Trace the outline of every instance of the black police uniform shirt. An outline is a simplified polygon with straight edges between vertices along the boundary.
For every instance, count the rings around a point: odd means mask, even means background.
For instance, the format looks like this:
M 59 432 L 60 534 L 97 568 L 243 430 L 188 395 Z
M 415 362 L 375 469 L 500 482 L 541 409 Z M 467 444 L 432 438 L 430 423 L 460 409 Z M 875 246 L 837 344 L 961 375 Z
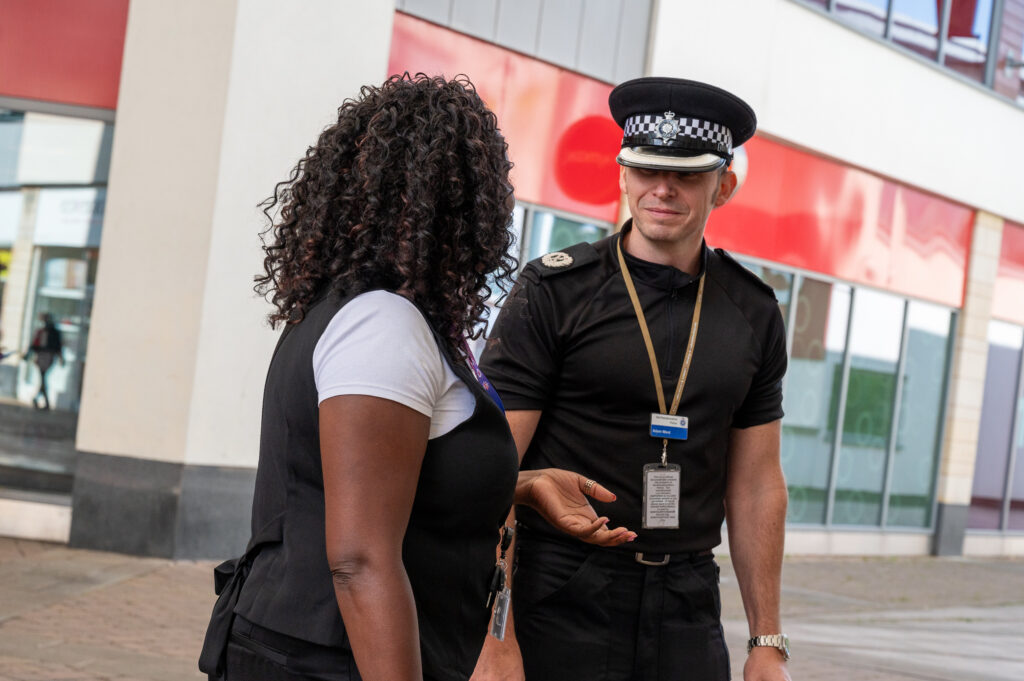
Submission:
M 720 544 L 730 430 L 769 423 L 783 416 L 781 382 L 787 362 L 783 321 L 773 290 L 723 251 L 704 247 L 702 269 L 706 274 L 703 306 L 691 367 L 677 414 L 689 418 L 688 440 L 669 440 L 668 462 L 681 465 L 679 529 L 642 529 L 642 466 L 660 461 L 662 440 L 650 436 L 650 414 L 659 410 L 649 358 L 617 261 L 616 244 L 632 224 L 627 221 L 622 232 L 592 244 L 578 244 L 566 250 L 574 261 L 566 267 L 549 267 L 536 260 L 527 264 L 501 310 L 480 365 L 497 389 L 507 410 L 542 410 L 541 418 L 522 463 L 522 469 L 565 468 L 595 479 L 617 495 L 617 501 L 607 504 L 591 500 L 598 514 L 610 517 L 609 528 L 624 526 L 639 533 L 635 541 L 617 548 L 627 551 L 666 552 L 702 551 Z M 624 252 L 654 344 L 667 403 L 672 401 L 688 341 L 699 280 L 675 268 L 642 261 Z M 529 529 L 567 539 L 530 508 L 518 507 L 517 516 Z

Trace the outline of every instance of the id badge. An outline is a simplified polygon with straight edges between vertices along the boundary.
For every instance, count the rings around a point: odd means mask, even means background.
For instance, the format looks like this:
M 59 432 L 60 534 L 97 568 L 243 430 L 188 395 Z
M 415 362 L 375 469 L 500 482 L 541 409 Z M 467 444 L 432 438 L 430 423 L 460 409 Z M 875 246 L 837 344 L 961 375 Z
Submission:
M 510 591 L 507 586 L 497 593 L 495 606 L 493 612 L 490 635 L 502 642 L 505 636 L 508 613 L 509 613 Z
M 676 464 L 665 464 L 651 463 L 643 467 L 643 504 L 642 525 L 643 529 L 679 529 L 679 519 L 681 468 Z
M 682 416 L 678 416 L 656 413 L 651 413 L 650 435 L 656 438 L 680 440 L 687 440 L 688 436 L 688 417 Z

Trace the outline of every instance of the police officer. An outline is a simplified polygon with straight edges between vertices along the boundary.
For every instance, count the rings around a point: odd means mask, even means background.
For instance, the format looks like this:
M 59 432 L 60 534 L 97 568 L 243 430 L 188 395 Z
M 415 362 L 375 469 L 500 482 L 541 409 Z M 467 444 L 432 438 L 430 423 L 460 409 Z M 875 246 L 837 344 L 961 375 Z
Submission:
M 503 398 L 524 470 L 562 468 L 584 475 L 577 501 L 582 517 L 609 521 L 594 532 L 575 538 L 556 530 L 530 508 L 520 508 L 513 609 L 522 669 L 513 641 L 489 643 L 474 678 L 484 678 L 484 668 L 499 668 L 502 678 L 597 681 L 618 679 L 719 681 L 730 678 L 729 660 L 720 620 L 718 569 L 711 550 L 720 543 L 722 520 L 727 519 L 731 556 L 750 627 L 744 681 L 787 680 L 788 645 L 779 618 L 780 579 L 787 494 L 779 457 L 782 378 L 786 368 L 785 331 L 773 290 L 723 251 L 706 246 L 703 233 L 710 213 L 728 201 L 738 181 L 729 167 L 734 148 L 752 137 L 757 123 L 753 110 L 737 96 L 708 84 L 671 78 L 642 78 L 618 85 L 609 96 L 611 115 L 625 131 L 619 156 L 620 182 L 631 216 L 619 233 L 594 244 L 580 244 L 528 263 L 502 309 L 481 364 Z

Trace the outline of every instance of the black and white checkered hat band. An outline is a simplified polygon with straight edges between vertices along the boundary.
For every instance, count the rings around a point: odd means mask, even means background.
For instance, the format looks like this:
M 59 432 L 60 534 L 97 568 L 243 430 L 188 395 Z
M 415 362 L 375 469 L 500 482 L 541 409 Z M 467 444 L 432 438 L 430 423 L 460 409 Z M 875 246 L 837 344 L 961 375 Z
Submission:
M 627 118 L 624 127 L 624 137 L 622 146 L 675 146 L 693 149 L 702 149 L 732 155 L 732 133 L 726 126 L 709 121 L 691 118 L 676 118 L 666 111 L 668 115 L 656 114 L 635 115 Z

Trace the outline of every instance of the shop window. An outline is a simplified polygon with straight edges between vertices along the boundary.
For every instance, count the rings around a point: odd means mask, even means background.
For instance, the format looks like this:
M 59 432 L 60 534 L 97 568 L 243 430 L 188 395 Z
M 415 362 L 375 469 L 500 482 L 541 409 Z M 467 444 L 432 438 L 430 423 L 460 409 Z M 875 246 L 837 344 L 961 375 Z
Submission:
M 1014 471 L 1013 480 L 1009 491 L 1008 516 L 1006 525 L 1008 529 L 1020 531 L 1024 529 L 1024 390 L 1019 390 L 1017 395 L 1014 434 L 1011 452 L 1014 462 Z
M 75 435 L 105 201 L 105 186 L 109 167 L 113 126 L 102 121 L 32 112 L 0 111 L 0 352 L 0 487 L 67 493 L 71 489 L 75 460 Z
M 947 386 L 946 382 L 951 346 L 953 313 L 941 307 L 911 300 L 907 311 L 905 363 L 902 370 L 900 408 L 895 447 L 893 454 L 886 526 L 928 527 L 931 521 L 933 489 L 941 442 L 944 404 Z
M 24 113 L 0 109 L 0 187 L 8 187 L 17 185 L 17 175 L 19 152 L 21 145 L 21 138 L 24 126 Z
M 867 289 L 797 275 L 791 320 L 789 369 L 785 380 L 781 459 L 790 495 L 787 523 L 925 528 L 931 526 L 936 472 L 941 446 L 954 313 L 946 308 Z M 784 313 L 790 313 L 783 278 L 775 287 Z M 784 273 L 750 267 L 768 281 Z
M 740 260 L 746 267 L 773 288 L 777 299 L 784 322 L 788 322 L 792 289 L 793 274 L 765 266 Z
M 579 242 L 594 242 L 608 235 L 611 230 L 610 226 L 597 224 L 566 217 L 539 208 L 529 209 L 526 223 L 528 225 L 522 258 L 522 265 L 549 252 L 561 250 Z
M 851 290 L 849 286 L 804 278 L 799 283 L 796 296 L 795 320 L 790 334 L 792 341 L 783 405 L 786 415 L 783 421 L 782 458 L 790 495 L 788 522 L 819 524 L 825 522 L 829 486 L 831 457 L 835 438 L 837 410 L 829 409 L 841 390 L 840 374 L 845 352 Z
M 893 296 L 860 288 L 855 294 L 848 352 L 850 356 L 842 424 L 841 446 L 837 462 L 837 467 L 833 522 L 837 524 L 876 525 L 880 523 L 887 457 L 895 400 L 896 374 L 899 360 L 904 308 L 904 301 Z M 839 396 L 833 393 L 831 404 L 834 411 L 839 409 Z
M 539 207 L 518 203 L 514 209 L 510 228 L 514 235 L 513 253 L 519 262 L 520 269 L 530 261 L 547 253 L 560 250 L 581 242 L 593 242 L 610 235 L 614 226 L 603 223 L 595 223 L 554 213 Z M 488 333 L 493 326 L 504 294 L 492 277 L 488 283 L 492 293 L 487 303 L 490 310 L 486 325 Z M 486 340 L 485 335 L 469 343 L 471 350 L 478 358 L 483 351 Z
M 949 23 L 945 48 L 945 65 L 950 68 L 978 82 L 984 82 L 993 10 L 992 0 L 951 0 Z
M 1002 528 L 1003 510 L 1015 419 L 1019 419 L 1021 362 L 1024 345 L 1024 328 L 992 320 L 989 325 L 987 366 L 971 501 L 968 519 L 968 528 L 996 530 Z

